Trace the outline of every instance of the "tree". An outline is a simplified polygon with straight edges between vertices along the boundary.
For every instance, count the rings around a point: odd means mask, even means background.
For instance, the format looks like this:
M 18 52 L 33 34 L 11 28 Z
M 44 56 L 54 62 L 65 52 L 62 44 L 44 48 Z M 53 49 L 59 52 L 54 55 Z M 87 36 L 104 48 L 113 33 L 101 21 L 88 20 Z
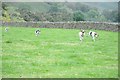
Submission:
M 86 13 L 87 12 L 91 9 L 88 5 L 83 4 L 79 3 L 76 3 L 76 10 L 81 10 L 81 11 Z
M 4 2 L 2 5 L 2 10 L 3 8 L 2 15 L 2 20 L 7 21 L 11 21 L 10 16 L 10 14 L 8 12 L 8 4 Z
M 76 12 L 74 12 L 73 15 L 73 20 L 76 21 L 84 21 L 84 14 L 83 16 L 82 12 L 78 11 Z
M 118 19 L 119 14 L 118 16 L 118 10 L 103 10 L 103 13 L 102 13 L 108 21 L 117 22 L 119 18 Z
M 49 11 L 48 10 L 49 13 L 58 12 L 59 10 L 58 4 L 57 3 L 53 3 L 55 4 L 52 4 Z
M 85 19 L 86 17 L 86 20 L 95 21 L 99 21 L 100 15 L 99 11 L 95 8 L 94 8 L 90 10 L 86 13 Z
M 113 10 L 111 13 L 111 21 L 116 22 L 118 22 L 118 11 L 117 10 Z
M 2 9 L 7 11 L 8 4 L 4 2 L 2 4 Z

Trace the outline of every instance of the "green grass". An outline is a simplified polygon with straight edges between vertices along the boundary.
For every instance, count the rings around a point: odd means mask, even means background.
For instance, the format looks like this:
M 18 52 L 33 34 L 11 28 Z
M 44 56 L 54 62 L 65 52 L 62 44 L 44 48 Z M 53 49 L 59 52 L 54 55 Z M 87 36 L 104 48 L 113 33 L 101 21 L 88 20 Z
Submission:
M 2 63 L 2 77 L 16 77 L 14 78 L 21 77 L 30 77 L 35 78 L 33 77 L 42 78 L 117 78 L 118 76 L 118 33 L 116 32 L 112 32 L 96 30 L 94 30 L 100 34 L 99 39 L 98 37 L 94 43 L 90 37 L 86 35 L 83 42 L 80 42 L 79 39 L 78 34 L 79 30 L 75 29 L 55 29 L 41 28 L 41 35 L 38 37 L 35 36 L 34 32 L 37 28 L 11 27 L 10 28 L 8 32 L 4 32 L 4 27 L 2 28 L 0 27 L 3 31 L 2 32 L 2 37 L 3 42 L 2 46 L 3 50 Z M 88 31 L 89 30 L 85 31 L 88 32 Z
M 2 77 L 2 29 L 0 25 L 0 80 Z

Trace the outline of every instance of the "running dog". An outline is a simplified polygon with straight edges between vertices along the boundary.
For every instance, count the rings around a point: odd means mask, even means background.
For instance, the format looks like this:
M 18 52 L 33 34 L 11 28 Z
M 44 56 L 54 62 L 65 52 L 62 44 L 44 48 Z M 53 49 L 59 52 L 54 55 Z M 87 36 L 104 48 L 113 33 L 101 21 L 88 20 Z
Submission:
M 92 38 L 94 42 L 96 37 L 97 38 L 99 36 L 98 33 L 91 31 L 90 30 L 88 34 L 90 34 L 88 35 L 92 37 Z
M 85 34 L 85 32 L 86 31 L 82 30 L 79 32 L 79 37 L 81 42 L 82 41 Z
M 36 37 L 37 36 L 39 35 L 41 31 L 40 30 L 36 30 L 35 33 Z

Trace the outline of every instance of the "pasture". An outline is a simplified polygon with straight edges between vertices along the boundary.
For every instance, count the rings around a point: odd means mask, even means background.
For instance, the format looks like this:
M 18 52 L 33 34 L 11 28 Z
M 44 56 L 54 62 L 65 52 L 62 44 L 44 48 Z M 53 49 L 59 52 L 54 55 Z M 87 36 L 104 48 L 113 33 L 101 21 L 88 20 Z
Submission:
M 22 77 L 24 78 L 28 77 L 33 78 L 37 77 L 38 78 L 117 78 L 118 76 L 118 33 L 116 32 L 105 31 L 97 30 L 93 30 L 99 33 L 99 37 L 97 38 L 95 42 L 93 42 L 91 37 L 86 34 L 84 38 L 83 42 L 80 42 L 78 35 L 79 30 L 77 29 L 62 29 L 40 28 L 41 32 L 41 35 L 37 36 L 35 36 L 34 32 L 37 28 L 14 27 L 9 27 L 9 31 L 5 33 L 5 27 L 0 27 L 1 30 L 2 28 L 2 77 L 7 78 L 7 77 L 14 78 Z M 85 31 L 88 33 L 89 31 L 90 30 Z

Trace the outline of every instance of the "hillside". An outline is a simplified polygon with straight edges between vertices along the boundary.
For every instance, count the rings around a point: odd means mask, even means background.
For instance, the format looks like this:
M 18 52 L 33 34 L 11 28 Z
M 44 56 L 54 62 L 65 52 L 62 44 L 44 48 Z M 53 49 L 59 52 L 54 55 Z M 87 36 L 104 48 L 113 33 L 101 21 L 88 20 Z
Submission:
M 116 2 L 84 2 L 81 4 L 83 4 L 87 5 L 91 7 L 95 7 L 102 10 L 106 9 L 111 10 L 117 9 L 116 10 L 118 9 L 118 3 Z
M 3 5 L 5 4 L 5 6 L 3 7 L 7 7 L 6 11 L 4 8 L 3 14 L 4 19 L 9 20 L 13 18 L 14 18 L 17 20 L 18 17 L 19 19 L 27 21 L 48 21 L 52 22 L 61 21 L 103 21 L 101 22 L 105 21 L 110 22 L 108 21 L 116 22 L 118 21 L 117 2 L 86 2 L 55 2 L 7 2 L 6 4 L 4 1 Z M 17 18 L 15 16 L 17 15 Z
M 58 7 L 63 7 L 67 8 L 71 10 L 71 8 L 74 12 L 74 9 L 77 9 L 78 5 L 89 6 L 87 7 L 94 8 L 92 7 L 103 10 L 106 9 L 112 10 L 116 9 L 117 11 L 118 7 L 118 3 L 116 2 L 78 2 L 80 3 L 76 2 L 15 2 L 13 3 L 8 3 L 9 5 L 20 8 L 27 7 L 31 8 L 30 9 L 30 10 L 40 12 L 44 12 L 48 11 L 53 4 L 57 4 L 60 6 Z

